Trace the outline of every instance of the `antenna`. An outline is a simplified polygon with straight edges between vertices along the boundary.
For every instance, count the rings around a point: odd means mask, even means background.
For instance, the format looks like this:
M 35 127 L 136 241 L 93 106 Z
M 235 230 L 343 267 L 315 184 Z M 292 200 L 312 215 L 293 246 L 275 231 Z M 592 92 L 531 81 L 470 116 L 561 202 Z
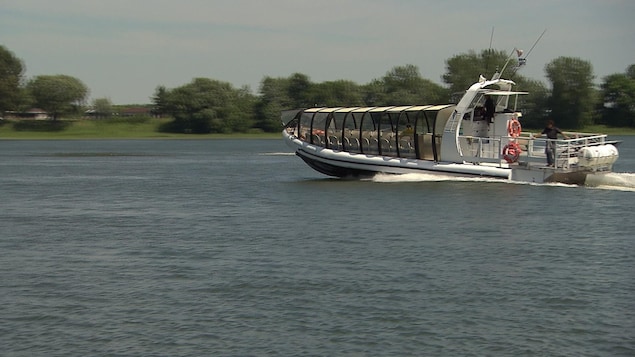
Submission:
M 489 49 L 488 49 L 485 60 L 485 73 L 488 73 L 489 71 L 489 65 L 492 49 L 492 45 L 494 33 L 494 27 L 492 27 L 492 29 L 490 37 Z
M 535 42 L 533 45 L 527 53 L 527 54 L 524 58 L 526 59 L 532 51 L 543 36 L 546 33 L 547 29 L 545 29 Z
M 501 71 L 500 70 L 500 74 L 502 74 L 506 68 L 514 53 L 518 51 L 515 47 L 511 52 L 506 61 Z
M 518 65 L 514 67 L 514 68 L 510 77 L 511 78 L 520 68 L 526 64 L 526 60 L 529 55 L 533 50 L 544 35 L 546 33 L 547 29 L 545 29 L 534 43 L 533 45 L 524 57 L 521 57 L 524 51 L 520 50 L 516 50 L 518 55 Z

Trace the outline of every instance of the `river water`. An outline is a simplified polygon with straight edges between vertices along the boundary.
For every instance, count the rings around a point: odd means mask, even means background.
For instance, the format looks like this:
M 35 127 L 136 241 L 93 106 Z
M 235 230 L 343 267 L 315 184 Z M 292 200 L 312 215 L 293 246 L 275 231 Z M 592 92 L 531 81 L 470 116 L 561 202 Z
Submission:
M 623 137 L 615 173 L 590 187 L 514 184 L 499 180 L 442 178 L 423 175 L 383 176 L 361 181 L 336 180 L 312 171 L 279 140 L 0 141 L 0 348 L 2 356 L 587 356 L 635 356 L 635 204 L 635 137 Z

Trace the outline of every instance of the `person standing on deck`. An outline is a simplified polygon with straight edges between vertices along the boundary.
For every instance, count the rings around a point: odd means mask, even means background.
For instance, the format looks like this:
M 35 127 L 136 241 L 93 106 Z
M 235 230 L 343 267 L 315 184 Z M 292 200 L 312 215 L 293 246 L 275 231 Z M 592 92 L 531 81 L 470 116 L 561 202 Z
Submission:
M 493 118 L 495 114 L 495 105 L 493 100 L 491 96 L 489 95 L 485 95 L 486 100 L 485 101 L 484 109 L 485 109 L 484 115 L 484 119 L 488 122 L 488 124 L 493 122 Z
M 547 158 L 547 166 L 554 166 L 555 161 L 556 143 L 558 138 L 558 134 L 561 134 L 565 139 L 569 139 L 569 137 L 556 127 L 554 121 L 550 119 L 547 121 L 547 125 L 543 130 L 537 137 L 544 135 L 546 135 L 548 140 L 546 144 L 545 151 Z

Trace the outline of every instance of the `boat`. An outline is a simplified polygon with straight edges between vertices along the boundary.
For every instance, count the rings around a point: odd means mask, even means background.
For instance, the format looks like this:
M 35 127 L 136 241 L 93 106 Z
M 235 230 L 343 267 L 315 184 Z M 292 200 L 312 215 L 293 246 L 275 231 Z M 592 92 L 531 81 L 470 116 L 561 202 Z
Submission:
M 535 136 L 522 130 L 522 113 L 517 109 L 518 97 L 529 93 L 513 90 L 514 82 L 495 73 L 489 81 L 482 76 L 466 90 L 455 104 L 364 107 L 315 107 L 283 112 L 283 139 L 307 165 L 325 175 L 344 178 L 368 177 L 379 173 L 396 174 L 421 173 L 475 177 L 489 177 L 521 182 L 547 183 L 552 182 L 583 185 L 589 175 L 602 175 L 610 172 L 619 155 L 616 141 L 610 141 L 606 134 L 574 132 L 564 132 L 569 139 L 555 140 Z M 493 116 L 484 115 L 486 97 L 492 98 L 495 109 Z M 555 148 L 555 161 L 552 166 L 547 166 L 546 147 Z

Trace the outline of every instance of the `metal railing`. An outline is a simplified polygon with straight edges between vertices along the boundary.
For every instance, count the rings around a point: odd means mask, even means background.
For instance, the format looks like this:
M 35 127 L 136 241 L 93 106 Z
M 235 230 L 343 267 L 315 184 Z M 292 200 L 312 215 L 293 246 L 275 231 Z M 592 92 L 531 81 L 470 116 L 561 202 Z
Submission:
M 502 148 L 501 143 L 508 141 L 510 139 L 503 137 L 495 137 L 495 138 L 471 136 L 459 136 L 458 138 L 461 151 L 464 161 L 474 163 L 494 163 L 502 166 L 505 162 L 502 156 Z
M 578 152 L 585 147 L 605 144 L 607 135 L 601 134 L 594 134 L 574 132 L 565 132 L 569 139 L 559 139 L 555 140 L 546 138 L 532 137 L 531 134 L 521 136 L 518 141 L 526 143 L 526 157 L 528 162 L 533 162 L 541 160 L 546 163 L 547 151 L 547 147 L 551 147 L 554 151 L 554 168 L 570 169 L 578 164 Z
M 571 132 L 567 132 L 568 139 L 556 140 L 534 137 L 528 133 L 522 133 L 518 138 L 513 138 L 509 136 L 491 137 L 459 136 L 459 143 L 463 157 L 466 162 L 481 163 L 494 163 L 500 166 L 508 164 L 503 155 L 503 149 L 508 143 L 515 142 L 519 146 L 522 151 L 519 156 L 518 161 L 527 163 L 536 162 L 546 163 L 547 156 L 546 149 L 548 145 L 554 145 L 554 167 L 568 169 L 578 164 L 578 152 L 585 147 L 605 144 L 607 135 L 601 134 L 595 134 Z

